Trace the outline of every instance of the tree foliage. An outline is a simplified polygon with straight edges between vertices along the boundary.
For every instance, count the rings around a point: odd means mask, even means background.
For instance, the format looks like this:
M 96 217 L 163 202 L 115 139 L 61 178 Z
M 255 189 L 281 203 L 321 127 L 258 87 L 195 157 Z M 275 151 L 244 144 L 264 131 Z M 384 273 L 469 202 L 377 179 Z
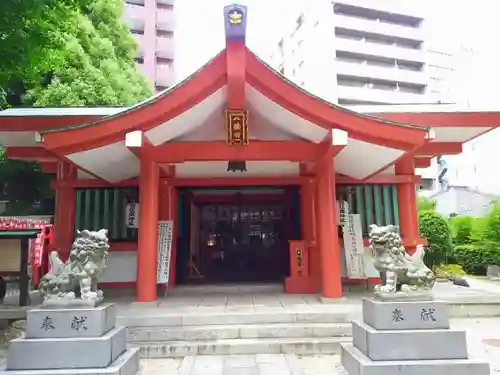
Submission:
M 429 210 L 425 211 L 419 212 L 419 223 L 421 236 L 427 240 L 428 244 L 425 256 L 425 263 L 429 266 L 433 268 L 446 261 L 447 256 L 452 252 L 451 232 L 447 220 L 435 211 Z
M 137 46 L 126 24 L 121 21 L 124 0 L 0 0 L 0 108 L 12 106 L 53 106 L 132 105 L 152 95 L 150 83 L 137 69 L 133 60 Z M 19 207 L 23 201 L 29 205 L 35 204 L 39 207 L 48 190 L 49 176 L 42 176 L 36 164 L 5 160 L 3 150 L 0 154 L 0 192 L 6 200 L 12 200 L 11 207 L 17 206 L 16 212 L 25 213 L 25 209 Z
M 3 0 L 2 5 L 7 11 L 1 13 L 0 38 L 0 46 L 2 50 L 2 71 L 0 75 L 0 85 L 4 90 L 7 104 L 14 105 L 47 106 L 120 105 L 132 105 L 151 95 L 151 87 L 147 80 L 137 69 L 133 60 L 137 46 L 127 26 L 120 18 L 123 11 L 123 0 Z

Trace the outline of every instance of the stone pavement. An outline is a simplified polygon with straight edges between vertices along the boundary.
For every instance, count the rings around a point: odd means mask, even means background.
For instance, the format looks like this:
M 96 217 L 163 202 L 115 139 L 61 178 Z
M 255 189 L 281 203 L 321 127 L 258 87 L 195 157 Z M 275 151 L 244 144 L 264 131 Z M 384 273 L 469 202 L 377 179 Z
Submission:
M 141 359 L 141 369 L 138 375 L 195 375 L 199 374 L 208 375 L 244 375 L 248 374 L 263 375 L 271 371 L 273 375 L 346 375 L 340 364 L 340 355 L 295 356 L 291 355 L 277 355 L 233 356 L 208 356 L 188 357 L 181 359 Z M 466 329 L 469 353 L 472 358 L 484 360 L 490 363 L 492 375 L 500 375 L 500 318 L 486 318 L 482 319 L 451 319 L 451 328 Z M 0 350 L 0 366 L 5 362 L 5 350 Z M 235 372 L 231 368 L 236 368 L 239 372 Z M 203 368 L 203 372 L 194 372 L 199 370 Z M 254 370 L 242 369 L 244 368 L 251 368 Z
M 347 375 L 340 364 L 340 355 L 332 355 L 300 356 L 290 355 L 277 355 L 233 356 L 209 356 L 187 357 L 183 359 L 141 359 L 141 372 L 137 375 L 161 375 L 165 374 L 174 375 L 226 375 L 237 374 L 266 375 L 272 371 L 272 375 Z M 500 375 L 500 318 L 486 318 L 482 319 L 451 319 L 452 328 L 466 330 L 469 354 L 473 358 L 489 361 L 492 375 Z M 237 368 L 240 372 L 234 372 L 233 368 Z

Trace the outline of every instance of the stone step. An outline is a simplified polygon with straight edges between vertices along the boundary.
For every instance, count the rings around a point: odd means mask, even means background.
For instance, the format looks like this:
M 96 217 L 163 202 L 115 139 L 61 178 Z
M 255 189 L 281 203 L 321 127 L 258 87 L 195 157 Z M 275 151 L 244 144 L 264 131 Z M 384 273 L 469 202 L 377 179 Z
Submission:
M 178 286 L 170 290 L 166 290 L 168 295 L 192 296 L 209 295 L 228 295 L 255 294 L 284 293 L 284 288 L 282 283 L 274 284 L 270 284 L 238 284 L 216 285 L 200 285 Z
M 374 361 L 367 357 L 359 350 L 351 344 L 341 344 L 342 349 L 341 358 L 341 362 L 348 375 L 399 375 L 403 374 L 420 375 L 448 374 L 457 375 L 490 375 L 489 363 L 468 359 L 425 360 L 404 360 Z
M 76 369 L 72 368 L 64 369 L 27 370 L 8 370 L 4 367 L 0 367 L 0 375 L 76 375 L 74 374 L 83 375 L 133 375 L 137 373 L 139 369 L 139 349 L 129 349 L 117 358 L 111 365 L 106 368 L 94 368 Z M 57 356 L 57 353 L 52 354 Z
M 223 313 L 217 312 L 202 312 L 194 314 L 145 314 L 145 313 L 121 316 L 117 317 L 116 324 L 131 327 L 168 327 L 191 326 L 224 325 L 270 324 L 283 323 L 348 323 L 360 316 L 360 309 L 354 309 L 350 306 L 339 306 L 338 311 L 333 312 L 315 311 L 287 312 L 227 312 Z
M 204 341 L 183 341 L 161 342 L 134 342 L 129 345 L 140 349 L 140 354 L 142 358 L 169 358 L 190 356 L 197 355 L 217 355 L 240 354 L 299 354 L 306 355 L 329 354 L 338 354 L 342 343 L 350 342 L 350 338 L 338 337 L 332 337 L 328 338 L 271 338 L 249 339 L 228 339 Z
M 273 323 L 275 324 L 226 325 L 196 326 L 172 327 L 130 327 L 128 331 L 128 342 L 147 342 L 152 341 L 156 342 L 165 341 L 202 341 L 211 340 L 234 339 L 273 338 L 298 338 L 307 337 L 311 338 L 322 337 L 347 337 L 352 336 L 352 325 L 348 323 Z

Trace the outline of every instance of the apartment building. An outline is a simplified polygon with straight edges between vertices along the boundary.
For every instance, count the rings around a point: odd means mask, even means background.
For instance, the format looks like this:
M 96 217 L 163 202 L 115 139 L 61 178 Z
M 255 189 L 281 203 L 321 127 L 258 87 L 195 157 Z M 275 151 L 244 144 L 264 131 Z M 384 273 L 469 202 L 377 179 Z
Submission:
M 164 90 L 175 84 L 175 75 L 173 62 L 175 57 L 175 51 L 174 32 L 175 28 L 174 5 L 174 0 L 125 0 L 125 5 L 124 20 L 129 24 L 131 31 L 139 46 L 138 53 L 136 60 L 139 67 L 149 79 L 156 92 Z
M 453 75 L 453 54 L 432 45 L 426 25 L 425 14 L 421 2 L 413 0 L 386 0 L 382 1 L 364 0 L 313 0 L 304 3 L 307 7 L 301 12 L 273 50 L 270 60 L 273 67 L 299 85 L 328 100 L 342 105 L 405 104 L 448 102 L 453 100 L 449 83 Z

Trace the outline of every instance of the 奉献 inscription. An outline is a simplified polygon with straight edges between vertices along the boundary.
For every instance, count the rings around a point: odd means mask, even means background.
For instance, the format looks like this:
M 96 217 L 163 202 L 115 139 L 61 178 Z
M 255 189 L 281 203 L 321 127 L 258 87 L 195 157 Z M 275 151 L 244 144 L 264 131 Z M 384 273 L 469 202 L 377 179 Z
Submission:
M 422 322 L 435 322 L 436 320 L 435 316 L 434 318 L 435 309 L 433 308 L 423 308 L 421 312 L 420 317 Z
M 44 330 L 45 331 L 49 331 L 55 329 L 55 325 L 54 325 L 52 317 L 48 316 L 46 316 L 42 321 L 40 329 Z
M 71 325 L 71 329 L 78 331 L 82 330 L 86 330 L 88 329 L 87 324 L 87 317 L 85 316 L 79 316 L 81 317 L 75 316 L 72 321 Z
M 394 309 L 392 312 L 392 321 L 397 323 L 398 322 L 404 321 L 404 317 L 401 309 Z

